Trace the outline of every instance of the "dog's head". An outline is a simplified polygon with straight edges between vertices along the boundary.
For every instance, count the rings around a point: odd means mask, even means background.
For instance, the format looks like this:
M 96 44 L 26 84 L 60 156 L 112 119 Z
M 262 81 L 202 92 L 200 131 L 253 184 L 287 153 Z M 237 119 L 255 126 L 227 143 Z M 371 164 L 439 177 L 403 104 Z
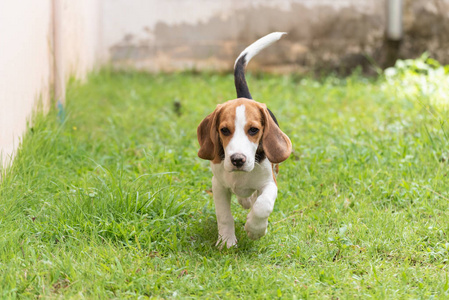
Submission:
M 255 164 L 266 157 L 272 163 L 279 163 L 287 159 L 291 153 L 291 143 L 289 138 L 280 129 L 271 115 L 265 104 L 259 103 L 255 101 L 243 98 L 231 100 L 223 104 L 218 105 L 216 109 L 201 122 L 197 130 L 197 134 L 200 147 L 198 154 L 199 158 L 210 160 L 214 163 L 219 163 L 224 159 L 224 169 L 229 172 L 236 171 L 242 171 L 249 172 L 253 170 Z

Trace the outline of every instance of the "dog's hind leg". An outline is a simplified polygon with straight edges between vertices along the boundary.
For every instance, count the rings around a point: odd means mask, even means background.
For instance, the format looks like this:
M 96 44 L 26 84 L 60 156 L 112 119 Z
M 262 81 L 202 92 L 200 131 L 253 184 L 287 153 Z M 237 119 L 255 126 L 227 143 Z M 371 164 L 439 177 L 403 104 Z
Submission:
M 238 201 L 241 206 L 246 209 L 250 209 L 255 201 L 256 201 L 257 197 L 257 191 L 255 191 L 250 197 L 242 198 L 237 196 Z

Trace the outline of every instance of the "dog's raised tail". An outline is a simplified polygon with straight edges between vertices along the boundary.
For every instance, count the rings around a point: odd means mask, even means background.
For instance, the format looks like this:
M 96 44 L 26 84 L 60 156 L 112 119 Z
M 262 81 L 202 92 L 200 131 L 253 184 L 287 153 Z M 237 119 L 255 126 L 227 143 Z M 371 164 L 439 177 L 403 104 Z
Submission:
M 245 49 L 238 57 L 235 62 L 234 69 L 234 77 L 236 90 L 237 94 L 237 98 L 243 98 L 252 99 L 245 77 L 245 68 L 250 60 L 262 50 L 279 40 L 282 36 L 286 34 L 285 32 L 273 32 L 259 39 Z

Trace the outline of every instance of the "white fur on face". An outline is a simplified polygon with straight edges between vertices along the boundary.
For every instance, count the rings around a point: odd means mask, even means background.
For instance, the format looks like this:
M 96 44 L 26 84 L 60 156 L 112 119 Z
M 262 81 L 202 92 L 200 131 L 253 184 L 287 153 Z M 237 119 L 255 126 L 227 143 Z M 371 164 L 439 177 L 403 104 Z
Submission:
M 245 105 L 241 105 L 236 108 L 235 125 L 235 130 L 231 139 L 229 143 L 224 150 L 225 154 L 224 169 L 229 172 L 237 170 L 248 172 L 252 171 L 254 167 L 255 160 L 255 156 L 258 146 L 259 145 L 250 141 L 245 130 L 245 126 L 247 122 L 245 112 Z M 230 157 L 234 154 L 242 154 L 246 156 L 246 161 L 244 165 L 238 170 L 232 163 Z

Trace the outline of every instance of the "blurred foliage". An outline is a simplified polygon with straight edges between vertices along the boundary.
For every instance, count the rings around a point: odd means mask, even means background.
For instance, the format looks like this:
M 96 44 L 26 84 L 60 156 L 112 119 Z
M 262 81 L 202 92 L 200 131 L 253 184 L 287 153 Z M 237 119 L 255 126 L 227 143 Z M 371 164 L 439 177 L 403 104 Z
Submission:
M 398 98 L 405 98 L 409 100 L 417 100 L 424 104 L 433 104 L 446 106 L 449 102 L 449 65 L 444 66 L 434 59 L 430 58 L 428 53 L 424 53 L 419 58 L 415 59 L 398 60 L 394 67 L 387 68 L 384 72 L 386 81 L 383 87 L 394 96 Z

